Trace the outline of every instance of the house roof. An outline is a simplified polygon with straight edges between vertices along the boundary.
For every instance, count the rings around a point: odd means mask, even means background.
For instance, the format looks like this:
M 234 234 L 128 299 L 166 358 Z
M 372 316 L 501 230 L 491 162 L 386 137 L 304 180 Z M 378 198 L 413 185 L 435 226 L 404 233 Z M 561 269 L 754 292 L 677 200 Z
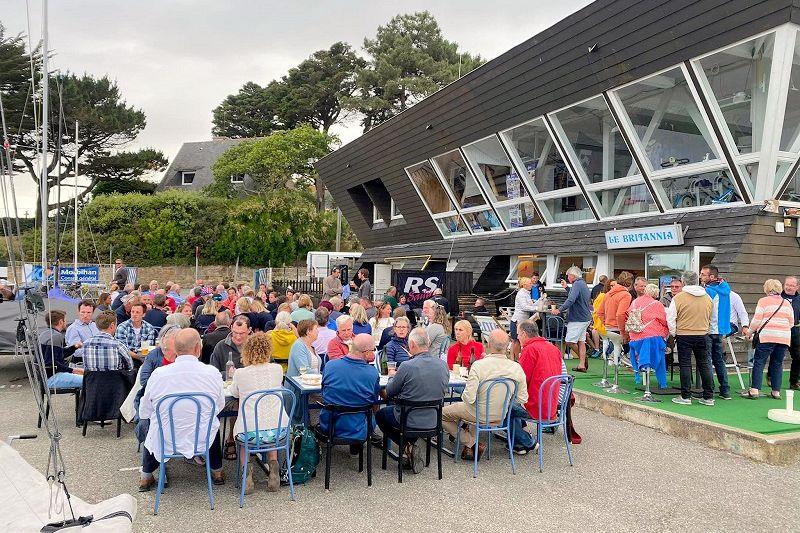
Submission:
M 174 187 L 182 187 L 194 190 L 198 190 L 213 183 L 214 179 L 211 168 L 218 158 L 230 148 L 248 139 L 218 138 L 210 141 L 188 142 L 183 144 L 168 168 L 157 188 L 159 191 Z M 196 172 L 192 185 L 183 186 L 181 173 L 186 171 Z

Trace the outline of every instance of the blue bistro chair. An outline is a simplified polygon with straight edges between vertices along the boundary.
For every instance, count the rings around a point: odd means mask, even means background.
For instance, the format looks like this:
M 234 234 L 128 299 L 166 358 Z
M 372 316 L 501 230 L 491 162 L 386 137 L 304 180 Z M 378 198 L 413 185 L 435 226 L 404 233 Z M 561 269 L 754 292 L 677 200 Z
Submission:
M 538 420 L 534 420 L 537 424 L 538 457 L 540 472 L 543 472 L 543 446 L 542 437 L 543 429 L 551 427 L 555 428 L 560 427 L 563 432 L 570 466 L 573 465 L 567 425 L 567 413 L 568 403 L 572 392 L 574 377 L 567 374 L 563 374 L 550 377 L 544 380 L 538 390 Z M 553 420 L 543 416 L 543 413 L 552 413 L 554 395 L 558 404 L 556 416 Z M 554 394 L 556 387 L 559 391 L 558 394 Z
M 262 461 L 266 461 L 266 453 L 273 451 L 284 451 L 287 467 L 290 490 L 290 500 L 295 501 L 295 495 L 291 467 L 291 423 L 296 403 L 296 396 L 291 390 L 284 388 L 277 388 L 251 392 L 241 404 L 240 412 L 245 413 L 244 407 L 250 402 L 254 402 L 254 410 L 255 428 L 248 428 L 247 417 L 243 417 L 243 432 L 236 435 L 237 449 L 237 484 L 240 488 L 240 509 L 244 504 L 245 483 L 241 481 L 246 479 L 249 460 L 245 460 L 241 466 L 240 447 L 244 447 L 244 455 L 247 459 L 251 454 L 262 454 Z M 267 397 L 276 397 L 279 402 L 279 412 L 277 429 L 259 429 L 259 405 Z M 287 395 L 291 400 L 291 404 L 287 412 L 287 418 L 283 419 L 285 408 L 285 399 Z
M 197 456 L 203 456 L 205 460 L 207 482 L 210 508 L 214 510 L 214 498 L 212 485 L 209 450 L 213 440 L 211 437 L 213 421 L 215 417 L 215 401 L 210 394 L 198 392 L 194 393 L 177 393 L 166 395 L 158 401 L 155 411 L 161 449 L 160 458 L 159 477 L 155 499 L 154 514 L 158 513 L 160 497 L 164 487 L 165 477 L 165 465 L 168 458 L 184 458 L 183 454 L 177 451 L 175 428 L 173 413 L 175 406 L 181 402 L 190 402 L 195 406 L 196 412 L 193 454 Z M 166 408 L 166 418 L 169 423 L 168 427 L 171 444 L 171 451 L 167 450 L 165 439 L 165 430 L 162 418 L 162 408 L 166 400 L 171 400 Z M 205 408 L 209 414 L 207 423 L 201 425 L 201 419 Z M 205 449 L 200 449 L 199 442 L 201 434 L 205 434 Z
M 544 338 L 548 341 L 559 346 L 562 354 L 564 353 L 565 347 L 566 324 L 563 317 L 556 315 L 547 314 L 544 318 Z
M 505 431 L 513 474 L 517 473 L 513 453 L 513 427 L 511 423 L 511 402 L 516 395 L 517 389 L 517 384 L 514 380 L 507 378 L 492 378 L 479 383 L 476 398 L 481 398 L 482 393 L 485 398 L 485 410 L 483 418 L 479 412 L 479 402 L 476 400 L 475 411 L 476 422 L 461 421 L 475 426 L 475 436 L 476 450 L 473 461 L 473 477 L 477 477 L 478 471 L 478 460 L 477 445 L 480 441 L 481 433 L 488 433 L 487 459 L 491 457 L 492 433 Z M 492 424 L 489 418 L 491 393 L 495 387 L 503 387 L 502 408 L 503 417 L 498 423 Z M 458 461 L 460 445 L 461 424 L 459 424 L 456 436 L 454 461 Z

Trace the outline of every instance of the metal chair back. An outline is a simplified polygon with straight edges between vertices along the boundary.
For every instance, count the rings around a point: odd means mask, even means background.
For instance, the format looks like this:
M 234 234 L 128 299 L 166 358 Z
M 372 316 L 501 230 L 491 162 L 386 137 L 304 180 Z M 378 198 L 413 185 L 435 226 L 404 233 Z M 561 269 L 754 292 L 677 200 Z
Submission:
M 209 449 L 212 444 L 211 434 L 216 413 L 216 404 L 214 399 L 210 394 L 201 392 L 188 392 L 186 393 L 175 393 L 166 395 L 157 402 L 155 409 L 155 414 L 160 442 L 160 459 L 159 478 L 154 507 L 154 514 L 157 514 L 165 479 L 165 471 L 164 466 L 168 458 L 180 458 L 184 455 L 177 450 L 174 412 L 175 406 L 182 402 L 188 402 L 195 408 L 194 434 L 192 451 L 195 456 L 202 455 L 205 459 L 210 507 L 214 510 L 214 498 L 211 477 Z M 168 422 L 167 427 L 171 446 L 168 450 L 165 439 L 164 413 Z M 205 435 L 205 446 L 200 450 L 200 435 Z M 203 424 L 202 419 L 205 411 L 209 414 L 207 423 Z M 162 411 L 166 407 L 166 414 Z M 169 404 L 165 407 L 167 400 Z
M 431 438 L 436 437 L 438 473 L 438 479 L 442 479 L 442 473 L 441 448 L 443 439 L 442 412 L 444 400 L 416 401 L 397 398 L 393 400 L 396 405 L 400 407 L 400 441 L 398 445 L 398 482 L 402 483 L 403 475 L 403 468 L 402 455 L 407 439 L 426 439 L 426 467 L 430 462 Z M 425 410 L 435 410 L 437 422 L 433 428 L 408 428 L 408 416 L 414 411 L 422 411 Z M 384 434 L 383 443 L 382 468 L 386 469 L 389 441 L 388 435 Z
M 549 427 L 561 427 L 564 435 L 570 467 L 573 463 L 567 425 L 567 413 L 574 382 L 574 377 L 567 374 L 562 374 L 546 378 L 540 386 L 538 393 L 538 412 L 537 429 L 538 455 L 540 471 L 543 472 L 543 454 L 542 429 Z M 554 402 L 558 404 L 555 418 L 549 416 L 553 411 Z
M 237 441 L 244 449 L 244 454 L 246 458 L 253 454 L 264 454 L 271 451 L 284 451 L 286 459 L 290 490 L 290 499 L 294 501 L 295 497 L 291 468 L 292 456 L 290 449 L 291 443 L 291 423 L 297 402 L 294 392 L 286 388 L 275 388 L 255 391 L 247 395 L 241 403 L 240 413 L 243 418 L 243 432 L 236 436 Z M 278 419 L 276 428 L 259 428 L 259 408 L 267 408 L 260 403 L 268 398 L 277 398 Z M 246 479 L 249 461 L 245 461 L 243 466 L 237 460 L 237 481 L 241 483 L 240 500 L 240 509 L 244 504 L 244 498 L 245 484 L 242 480 Z M 255 428 L 248 428 L 248 419 L 245 408 L 252 403 L 253 406 L 253 415 Z M 272 439 L 262 437 L 262 433 L 274 429 L 276 433 Z M 286 402 L 287 396 L 291 401 L 291 405 L 286 410 Z M 239 452 L 239 446 L 237 446 L 237 457 Z
M 491 456 L 492 439 L 491 434 L 502 431 L 506 432 L 506 437 L 513 474 L 517 473 L 513 453 L 513 426 L 511 422 L 511 403 L 516 396 L 517 390 L 517 382 L 509 378 L 492 378 L 480 382 L 476 393 L 475 414 L 476 423 L 466 422 L 475 426 L 476 437 L 473 464 L 473 477 L 477 477 L 478 445 L 482 433 L 488 433 L 487 458 Z M 494 401 L 501 399 L 501 418 L 493 422 L 491 416 L 492 394 L 496 386 L 500 395 Z M 456 435 L 456 459 L 460 446 L 460 440 L 461 424 Z M 481 413 L 481 398 L 484 405 L 483 413 Z M 499 388 L 503 389 L 501 393 Z
M 556 315 L 546 314 L 544 320 L 544 335 L 546 340 L 559 346 L 562 352 L 564 351 L 564 341 L 566 333 L 566 323 L 563 317 Z

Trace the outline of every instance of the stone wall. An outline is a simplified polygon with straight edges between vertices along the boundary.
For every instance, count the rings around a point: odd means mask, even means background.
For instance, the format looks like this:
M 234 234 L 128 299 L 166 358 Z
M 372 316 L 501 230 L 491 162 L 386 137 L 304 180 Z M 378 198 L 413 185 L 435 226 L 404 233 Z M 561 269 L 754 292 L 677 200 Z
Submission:
M 151 280 L 157 280 L 162 285 L 168 281 L 179 283 L 184 289 L 193 286 L 196 279 L 194 266 L 154 266 L 150 267 L 138 267 L 138 277 L 140 283 L 147 283 Z M 236 267 L 232 265 L 201 265 L 199 269 L 199 277 L 207 283 L 228 282 L 239 282 L 251 284 L 255 269 L 240 266 L 235 280 Z

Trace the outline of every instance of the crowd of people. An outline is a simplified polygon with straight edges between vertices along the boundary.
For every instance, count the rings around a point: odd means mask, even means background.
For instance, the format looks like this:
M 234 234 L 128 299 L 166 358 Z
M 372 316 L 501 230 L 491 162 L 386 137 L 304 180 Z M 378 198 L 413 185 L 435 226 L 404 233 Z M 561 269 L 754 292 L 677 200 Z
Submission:
M 85 372 L 121 371 L 138 372 L 135 403 L 137 437 L 143 445 L 140 491 L 152 489 L 159 466 L 160 441 L 154 421 L 159 400 L 172 393 L 206 392 L 214 401 L 204 412 L 204 424 L 211 420 L 213 441 L 198 444 L 208 448 L 213 483 L 225 483 L 222 460 L 235 460 L 244 440 L 281 439 L 289 428 L 288 397 L 271 396 L 256 409 L 242 400 L 255 391 L 280 388 L 287 378 L 321 372 L 322 402 L 351 406 L 389 402 L 373 418 L 384 435 L 399 444 L 400 410 L 394 400 L 441 401 L 452 390 L 451 376 L 463 376 L 461 400 L 443 407 L 442 428 L 453 437 L 461 429 L 463 447 L 455 452 L 465 459 L 482 456 L 484 446 L 474 436 L 475 408 L 484 409 L 487 399 L 478 392 L 482 381 L 504 377 L 517 384 L 510 407 L 513 426 L 513 451 L 521 455 L 537 448 L 535 420 L 555 418 L 557 406 L 569 405 L 569 399 L 559 396 L 539 405 L 539 389 L 546 378 L 567 374 L 561 349 L 544 338 L 537 301 L 546 296 L 537 276 L 520 279 L 509 334 L 498 328 L 482 339 L 474 319 L 451 317 L 447 300 L 438 288 L 416 313 L 394 286 L 381 296 L 374 296 L 367 269 L 360 269 L 352 282 L 342 281 L 337 268 L 324 280 L 321 298 L 272 287 L 197 281 L 185 296 L 176 283 L 135 285 L 122 278 L 100 302 L 80 301 L 77 320 L 67 326 L 63 311 L 50 311 L 45 318 L 47 327 L 40 332 L 50 388 L 80 388 Z M 758 398 L 762 371 L 766 364 L 773 397 L 780 397 L 783 358 L 788 347 L 792 353 L 791 388 L 798 388 L 800 302 L 797 279 L 769 280 L 751 321 L 741 299 L 709 264 L 698 275 L 690 271 L 672 279 L 667 295 L 643 278 L 622 271 L 613 281 L 602 276 L 591 290 L 578 267 L 569 268 L 562 283 L 568 295 L 549 315 L 565 318 L 565 343 L 579 357 L 574 372 L 587 372 L 591 359 L 608 352 L 617 360 L 628 353 L 634 370 L 652 368 L 661 386 L 666 386 L 665 350 L 675 345 L 680 369 L 681 394 L 672 401 L 691 404 L 692 355 L 699 371 L 703 393 L 700 403 L 713 406 L 715 390 L 718 398 L 731 399 L 722 340 L 737 332 L 757 338 L 750 389 L 742 393 L 749 398 Z M 363 415 L 344 415 L 334 422 L 337 436 L 363 442 L 371 432 Z M 193 461 L 194 431 L 189 408 L 178 408 L 172 416 L 187 418 L 176 436 L 178 450 Z M 415 441 L 406 442 L 401 458 L 412 471 L 420 472 L 423 462 Z M 276 491 L 280 485 L 278 457 L 269 453 L 267 490 Z M 419 411 L 409 418 L 409 427 L 431 427 L 432 412 Z M 502 400 L 490 397 L 490 422 L 500 422 Z M 233 418 L 225 435 L 218 434 L 220 413 Z M 489 314 L 484 301 L 476 300 L 473 315 Z M 380 367 L 392 377 L 383 391 L 379 379 Z M 251 468 L 247 471 L 245 493 L 255 490 Z M 324 410 L 318 424 L 324 432 L 332 420 Z M 247 435 L 256 425 L 268 433 Z M 570 425 L 570 439 L 581 441 Z M 248 458 L 239 452 L 241 467 Z M 350 453 L 359 453 L 357 442 Z
M 660 387 L 666 387 L 666 357 L 676 351 L 680 374 L 680 395 L 671 401 L 684 405 L 692 404 L 692 357 L 697 369 L 703 396 L 697 399 L 702 405 L 713 406 L 716 399 L 731 400 L 724 343 L 727 337 L 738 333 L 753 343 L 751 386 L 740 394 L 746 398 L 759 399 L 764 368 L 768 369 L 767 376 L 772 398 L 780 399 L 784 358 L 788 350 L 791 357 L 789 384 L 790 389 L 800 389 L 800 300 L 797 277 L 789 276 L 783 281 L 768 279 L 763 286 L 765 296 L 759 300 L 751 321 L 741 298 L 720 275 L 716 265 L 704 265 L 699 272 L 685 272 L 680 276 L 672 276 L 666 292 L 642 277 L 623 270 L 614 280 L 602 275 L 591 290 L 583 279 L 583 271 L 577 267 L 570 267 L 561 283 L 567 294 L 566 300 L 542 319 L 538 314 L 543 309 L 536 303 L 544 294 L 536 272 L 532 278 L 520 278 L 510 325 L 511 336 L 516 340 L 519 321 L 535 315 L 540 323 L 553 315 L 565 316 L 565 344 L 578 355 L 578 365 L 571 370 L 580 373 L 588 371 L 590 359 L 600 357 L 605 353 L 638 371 L 649 368 L 654 371 Z

